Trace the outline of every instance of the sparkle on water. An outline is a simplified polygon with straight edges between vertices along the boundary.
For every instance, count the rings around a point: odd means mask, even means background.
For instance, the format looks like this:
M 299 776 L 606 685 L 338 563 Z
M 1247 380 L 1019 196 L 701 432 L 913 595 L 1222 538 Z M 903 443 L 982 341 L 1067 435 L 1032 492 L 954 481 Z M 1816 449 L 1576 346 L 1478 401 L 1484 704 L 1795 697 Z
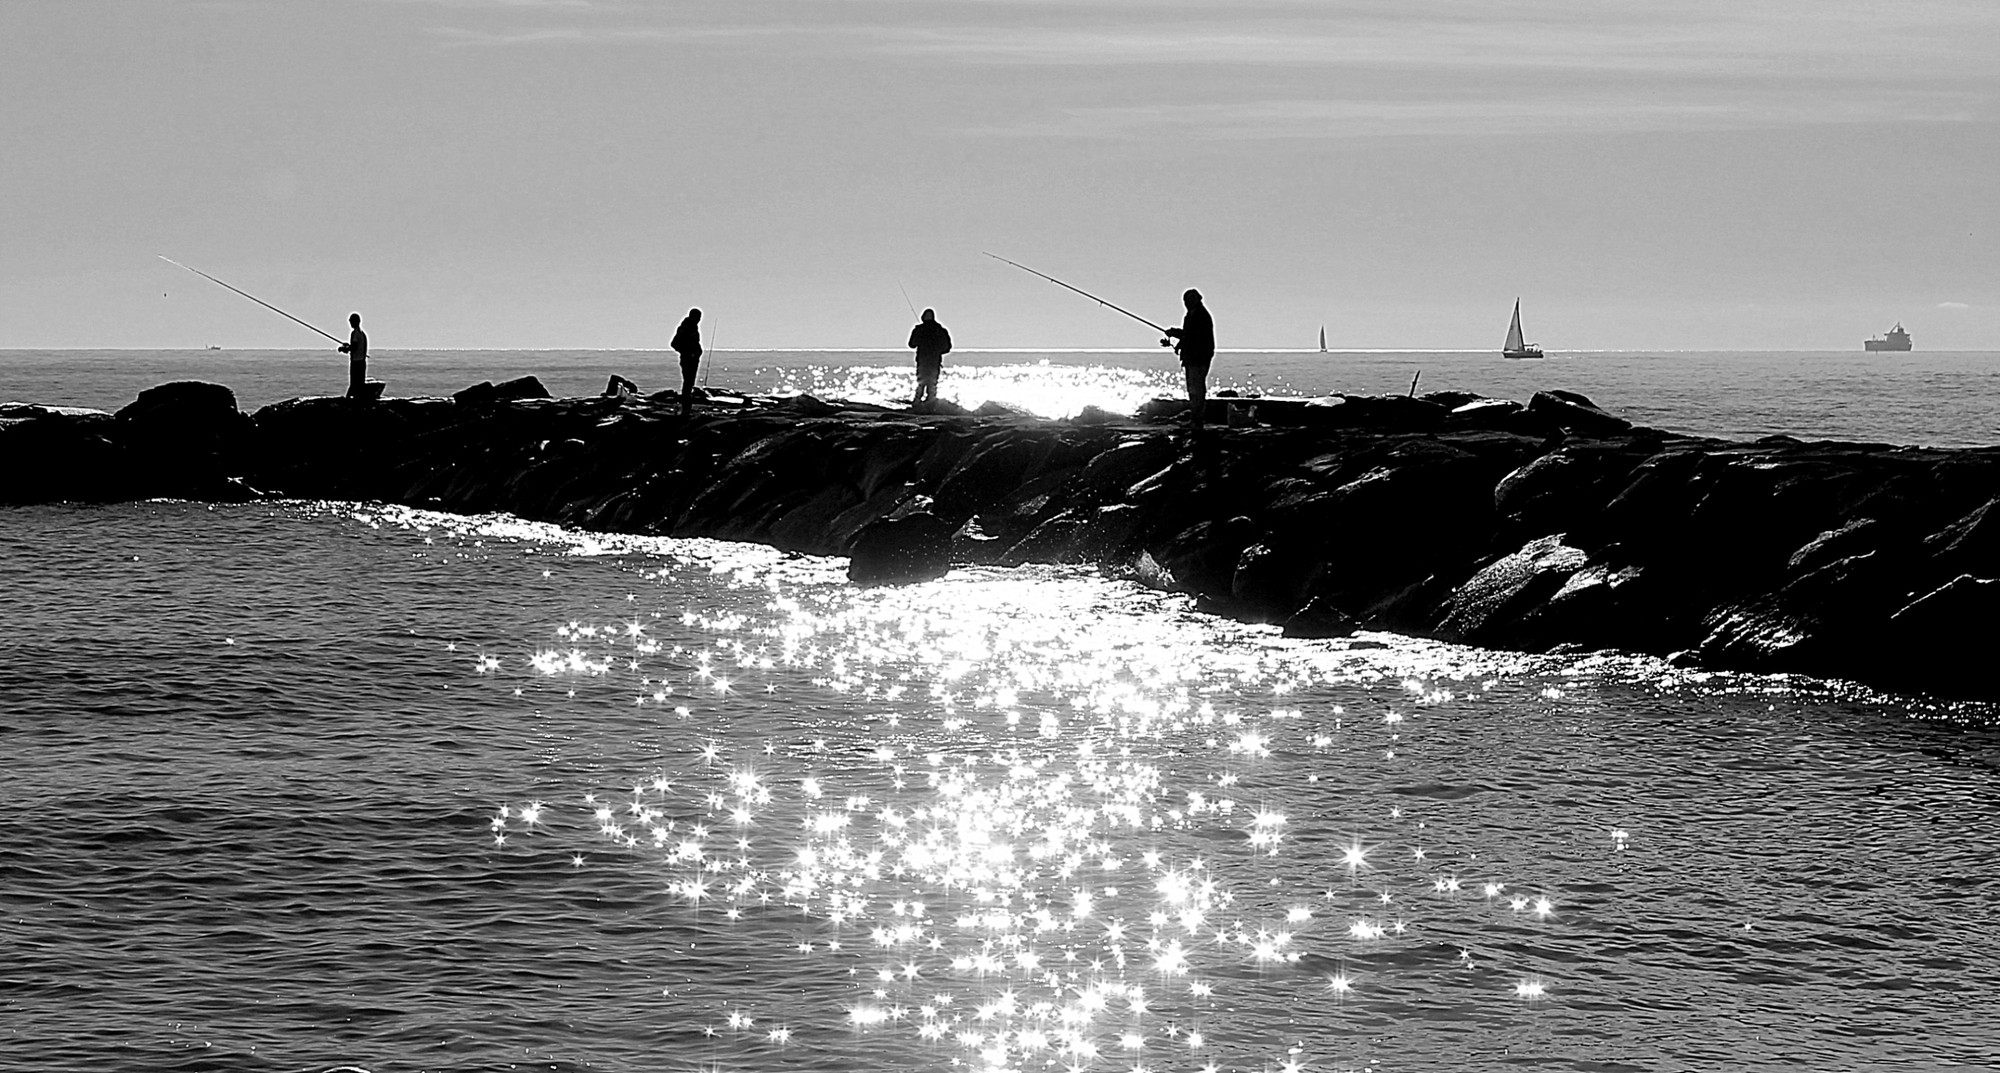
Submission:
M 784 1008 L 757 1009 L 723 992 L 708 997 L 705 1034 L 746 1048 L 735 1059 L 749 1069 L 761 1051 L 836 1031 L 907 1037 L 937 1051 L 941 1065 L 986 1070 L 1313 1068 L 1314 1040 L 1263 1037 L 1230 1012 L 1273 995 L 1331 1018 L 1386 987 L 1401 1005 L 1440 937 L 1490 932 L 1505 953 L 1446 961 L 1458 984 L 1446 1001 L 1493 1005 L 1559 998 L 1554 970 L 1535 951 L 1538 933 L 1562 927 L 1561 896 L 1531 872 L 1482 861 L 1476 848 L 1422 851 L 1452 836 L 1427 824 L 1425 810 L 1380 789 L 1401 751 L 1422 745 L 1427 714 L 1520 659 L 1404 641 L 1395 652 L 1284 642 L 1245 626 L 1263 644 L 1203 653 L 1196 634 L 1216 625 L 1167 614 L 1105 626 L 1104 591 L 1023 581 L 1002 570 L 956 578 L 949 610 L 889 591 L 868 602 L 796 597 L 777 575 L 839 568 L 760 549 L 573 535 L 526 523 L 486 520 L 484 536 L 571 540 L 575 555 L 662 553 L 661 577 L 698 557 L 739 586 L 768 588 L 766 615 L 652 609 L 642 590 L 618 619 L 557 623 L 549 645 L 515 661 L 479 654 L 470 670 L 569 681 L 607 678 L 680 746 L 676 760 L 613 787 L 580 788 L 569 800 L 500 803 L 490 823 L 493 846 L 524 850 L 537 839 L 561 842 L 563 867 L 644 867 L 658 878 L 662 914 L 724 920 L 841 984 L 801 994 Z M 1379 708 L 1355 712 L 1315 694 L 1317 685 L 1401 680 Z M 882 704 L 866 727 L 814 721 L 815 692 Z M 400 525 L 448 526 L 449 518 L 390 510 Z
M 941 396 L 970 411 L 990 401 L 1048 418 L 1072 417 L 1088 405 L 1115 413 L 1130 414 L 1150 399 L 1179 394 L 1184 389 L 1171 370 L 1130 368 L 1106 364 L 1062 364 L 1045 359 L 1015 363 L 950 364 L 940 384 Z M 822 365 L 756 371 L 779 393 L 801 392 L 827 398 L 852 399 L 890 405 L 906 404 L 912 392 L 912 372 L 904 365 Z

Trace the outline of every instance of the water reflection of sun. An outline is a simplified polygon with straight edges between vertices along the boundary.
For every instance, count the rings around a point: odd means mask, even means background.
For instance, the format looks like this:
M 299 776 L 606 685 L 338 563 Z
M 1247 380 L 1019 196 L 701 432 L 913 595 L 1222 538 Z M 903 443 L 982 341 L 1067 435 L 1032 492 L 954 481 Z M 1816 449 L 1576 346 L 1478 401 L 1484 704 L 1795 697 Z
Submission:
M 518 851 L 524 836 L 559 837 L 557 816 L 577 814 L 601 845 L 645 863 L 665 882 L 660 911 L 770 931 L 808 962 L 842 967 L 843 990 L 805 992 L 787 1009 L 756 1012 L 720 987 L 710 1037 L 800 1047 L 830 1031 L 897 1036 L 938 1052 L 938 1066 L 987 1070 L 1324 1068 L 1255 1009 L 1273 1001 L 1365 1011 L 1375 993 L 1407 994 L 1424 973 L 1485 973 L 1484 959 L 1428 954 L 1476 920 L 1501 918 L 1519 962 L 1524 930 L 1561 926 L 1558 901 L 1527 878 L 1496 874 L 1431 824 L 1422 798 L 1382 799 L 1405 750 L 1422 747 L 1431 719 L 1474 691 L 1445 668 L 1399 676 L 1334 646 L 1297 644 L 1242 627 L 1245 644 L 1204 645 L 1217 627 L 1172 613 L 1167 602 L 1079 574 L 1064 584 L 1004 571 L 959 573 L 942 588 L 865 591 L 809 583 L 817 567 L 750 550 L 663 543 L 653 550 L 676 557 L 660 574 L 700 567 L 769 596 L 763 616 L 693 610 L 561 623 L 523 662 L 480 654 L 474 673 L 601 685 L 657 719 L 663 766 L 617 790 L 582 793 L 571 809 L 534 801 L 502 808 L 490 823 L 498 846 Z M 1498 965 L 1485 985 L 1494 1002 L 1548 1002 L 1557 992 L 1535 965 Z M 563 867 L 580 868 L 598 852 L 570 847 Z M 1390 687 L 1362 695 L 1357 678 Z

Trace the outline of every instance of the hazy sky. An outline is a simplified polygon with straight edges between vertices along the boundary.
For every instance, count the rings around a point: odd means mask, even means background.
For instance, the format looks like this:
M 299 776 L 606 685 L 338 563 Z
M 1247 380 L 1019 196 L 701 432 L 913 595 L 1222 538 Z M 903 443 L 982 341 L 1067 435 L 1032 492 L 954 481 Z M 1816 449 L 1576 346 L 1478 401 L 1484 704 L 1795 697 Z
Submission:
M 900 347 L 912 319 L 903 297 L 936 307 L 962 347 L 1151 346 L 1150 330 L 979 254 L 991 249 L 1167 323 L 1187 285 L 1207 293 L 1223 347 L 1310 346 L 1322 322 L 1334 347 L 1497 347 L 1517 295 L 1533 338 L 1552 348 L 1851 348 L 1901 319 L 1924 349 L 2000 348 L 2000 0 L 1541 0 L 1344 0 L 1151 3 L 1087 0 L 0 0 L 0 346 L 313 346 L 307 331 L 155 258 L 183 260 L 334 331 L 358 308 L 377 347 L 663 347 L 687 306 L 703 306 L 720 347 Z

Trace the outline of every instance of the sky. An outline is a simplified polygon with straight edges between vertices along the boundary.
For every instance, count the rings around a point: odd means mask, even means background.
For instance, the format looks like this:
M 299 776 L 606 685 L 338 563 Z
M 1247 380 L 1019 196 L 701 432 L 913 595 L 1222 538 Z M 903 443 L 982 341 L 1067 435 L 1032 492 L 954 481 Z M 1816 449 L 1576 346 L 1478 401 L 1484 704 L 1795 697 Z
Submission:
M 1518 296 L 1530 338 L 1551 349 L 1851 349 L 1900 320 L 1923 349 L 2000 349 L 2000 5 L 1993 0 L 1188 0 L 0 0 L 0 347 L 314 347 L 314 334 L 157 258 L 184 261 L 336 334 L 361 310 L 375 348 L 663 348 L 687 307 L 703 307 L 712 348 L 900 348 L 918 307 L 934 306 L 961 348 L 1151 347 L 1152 330 L 989 257 L 1018 260 L 1162 324 L 1177 323 L 1185 287 L 1205 293 L 1223 348 L 1312 347 L 1322 324 L 1333 348 L 1497 349 Z

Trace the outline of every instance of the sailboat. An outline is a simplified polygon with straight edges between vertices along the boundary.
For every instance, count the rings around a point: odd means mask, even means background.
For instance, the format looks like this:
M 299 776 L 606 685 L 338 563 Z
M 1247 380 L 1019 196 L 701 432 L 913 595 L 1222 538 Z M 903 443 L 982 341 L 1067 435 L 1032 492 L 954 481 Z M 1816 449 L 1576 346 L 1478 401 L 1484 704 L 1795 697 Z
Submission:
M 1520 316 L 1520 301 L 1518 296 L 1503 348 L 1503 357 L 1513 359 L 1543 358 L 1543 352 L 1538 345 L 1525 343 Z
M 1323 324 L 1319 331 L 1319 352 L 1323 353 L 1327 352 L 1326 338 Z

